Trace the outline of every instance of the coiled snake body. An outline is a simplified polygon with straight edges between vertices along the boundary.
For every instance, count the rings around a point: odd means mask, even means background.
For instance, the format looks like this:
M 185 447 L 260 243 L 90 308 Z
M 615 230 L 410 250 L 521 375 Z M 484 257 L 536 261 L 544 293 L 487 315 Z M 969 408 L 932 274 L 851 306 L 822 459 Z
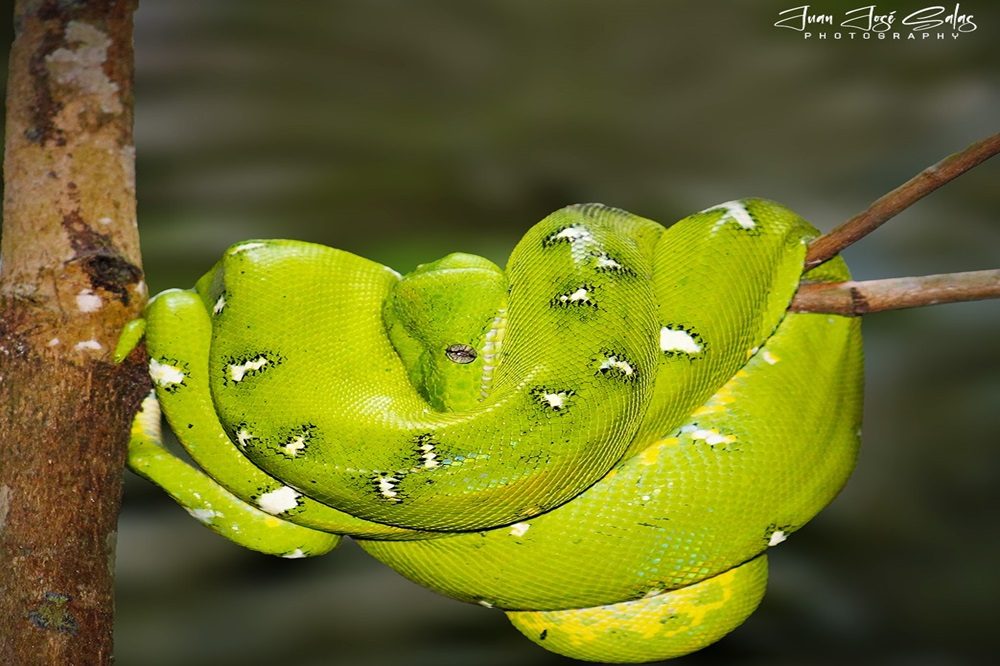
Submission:
M 516 628 L 543 647 L 579 659 L 622 662 L 652 661 L 685 654 L 713 642 L 740 624 L 757 607 L 766 586 L 766 550 L 800 527 L 833 498 L 852 469 L 857 451 L 862 379 L 860 329 L 856 319 L 820 314 L 785 314 L 802 275 L 805 245 L 817 232 L 797 215 L 773 202 L 751 199 L 724 203 L 664 228 L 655 222 L 597 204 L 571 206 L 552 214 L 530 230 L 513 251 L 506 271 L 479 257 L 455 253 L 402 277 L 379 264 L 328 247 L 293 241 L 251 241 L 232 247 L 194 289 L 160 293 L 123 337 L 120 354 L 129 351 L 144 327 L 157 398 L 147 400 L 134 425 L 129 466 L 161 486 L 208 527 L 250 548 L 289 557 L 320 555 L 350 534 L 371 554 L 413 580 L 455 598 L 505 610 Z M 159 444 L 157 399 L 176 434 L 203 473 L 174 457 Z M 848 279 L 839 257 L 805 276 L 818 282 Z

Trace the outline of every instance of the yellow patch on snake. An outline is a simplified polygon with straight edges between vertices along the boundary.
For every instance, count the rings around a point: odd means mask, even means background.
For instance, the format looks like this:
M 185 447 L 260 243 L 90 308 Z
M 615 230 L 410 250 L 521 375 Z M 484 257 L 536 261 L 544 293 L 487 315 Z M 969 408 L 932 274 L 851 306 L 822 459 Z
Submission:
M 669 635 L 674 635 L 683 631 L 687 631 L 704 623 L 707 614 L 711 612 L 722 608 L 733 596 L 734 581 L 737 569 L 735 568 L 706 581 L 709 586 L 699 590 L 695 593 L 692 588 L 686 588 L 676 591 L 681 598 L 672 610 L 674 614 L 684 614 L 692 618 L 691 624 L 665 633 Z M 710 598 L 713 592 L 719 593 L 714 601 L 706 602 L 706 598 Z M 690 591 L 690 594 L 682 594 L 686 591 Z
M 657 464 L 660 455 L 663 450 L 669 447 L 676 446 L 679 442 L 678 437 L 668 437 L 655 442 L 641 452 L 639 460 L 642 465 L 649 466 Z
M 561 647 L 555 649 L 560 653 L 591 660 L 617 653 L 616 645 L 625 650 L 624 655 L 635 655 L 642 645 L 656 646 L 650 657 L 668 658 L 689 652 L 703 640 L 703 633 L 726 632 L 743 620 L 738 610 L 729 627 L 725 619 L 721 625 L 713 626 L 720 620 L 718 613 L 726 614 L 732 603 L 740 603 L 749 591 L 751 597 L 758 593 L 752 591 L 764 560 L 756 560 L 712 577 L 678 589 L 665 591 L 653 590 L 642 599 L 603 606 L 565 611 L 509 612 L 508 616 L 518 629 L 534 640 L 556 640 Z M 753 603 L 745 609 L 749 611 L 757 604 Z M 615 661 L 627 661 L 616 657 Z
M 647 597 L 652 601 L 665 594 L 673 598 L 664 608 L 669 616 L 685 616 L 691 619 L 686 625 L 680 623 L 670 628 L 669 624 L 662 622 L 663 614 L 645 613 L 634 615 L 633 609 L 617 608 L 618 604 L 595 609 L 594 628 L 587 627 L 588 631 L 573 631 L 574 637 L 586 643 L 599 637 L 598 629 L 601 622 L 616 623 L 627 620 L 631 631 L 649 640 L 659 637 L 670 637 L 690 631 L 704 623 L 707 615 L 723 607 L 733 597 L 733 582 L 735 575 L 735 568 L 708 580 L 683 588 Z
M 697 417 L 724 412 L 728 406 L 735 402 L 735 398 L 733 394 L 735 387 L 732 383 L 727 383 L 703 405 L 692 412 L 692 416 Z

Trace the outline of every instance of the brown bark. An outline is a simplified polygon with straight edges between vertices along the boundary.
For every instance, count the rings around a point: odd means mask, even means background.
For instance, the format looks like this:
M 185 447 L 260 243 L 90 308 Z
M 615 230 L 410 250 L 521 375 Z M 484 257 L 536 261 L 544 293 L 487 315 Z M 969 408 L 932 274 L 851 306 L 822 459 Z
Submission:
M 810 244 L 805 261 L 805 268 L 809 269 L 823 263 L 876 229 L 887 221 L 925 196 L 1000 152 L 1000 132 L 981 140 L 927 168 L 903 184 L 881 197 L 864 210 L 830 232 L 818 238 Z
M 866 281 L 852 281 L 840 283 L 802 283 L 788 309 L 793 312 L 826 313 L 859 316 L 876 312 L 954 302 L 1000 298 L 1000 270 L 970 272 Z M 874 202 L 866 209 L 830 232 L 816 239 L 809 245 L 804 264 L 807 270 L 825 262 L 931 192 L 977 166 L 1000 152 L 1000 132 L 981 140 L 929 167 Z
M 858 316 L 881 311 L 927 306 L 936 304 L 1000 298 L 1000 269 L 865 281 L 852 281 L 836 283 L 802 283 L 788 308 L 793 312 L 831 313 L 852 316 Z
M 145 300 L 135 219 L 134 154 L 132 139 L 132 17 L 136 0 L 17 0 L 7 96 L 4 221 L 0 276 L 0 664 L 102 664 L 111 662 L 114 551 L 124 455 L 131 416 L 147 387 L 138 352 L 120 367 L 109 360 L 121 325 L 138 314 Z

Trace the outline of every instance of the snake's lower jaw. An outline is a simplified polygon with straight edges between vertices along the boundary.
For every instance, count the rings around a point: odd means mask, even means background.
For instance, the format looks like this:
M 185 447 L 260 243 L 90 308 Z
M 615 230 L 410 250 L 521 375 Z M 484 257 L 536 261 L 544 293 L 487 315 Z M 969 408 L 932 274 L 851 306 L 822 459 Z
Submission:
M 610 663 L 643 663 L 679 657 L 706 647 L 740 626 L 757 607 L 763 597 L 767 581 L 767 557 L 763 554 L 732 569 L 688 586 L 632 601 L 598 607 L 555 611 L 512 611 L 506 613 L 513 625 L 529 639 L 550 651 L 579 660 Z

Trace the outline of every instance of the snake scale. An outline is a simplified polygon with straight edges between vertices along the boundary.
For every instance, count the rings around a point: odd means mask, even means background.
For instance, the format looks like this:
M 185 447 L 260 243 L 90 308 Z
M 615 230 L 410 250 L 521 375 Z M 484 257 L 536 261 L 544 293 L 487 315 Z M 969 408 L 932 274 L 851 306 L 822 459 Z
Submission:
M 233 246 L 193 289 L 163 291 L 122 335 L 120 358 L 145 335 L 155 389 L 134 421 L 129 467 L 161 486 L 203 524 L 246 547 L 290 558 L 325 554 L 345 535 L 406 577 L 456 599 L 502 609 L 517 629 L 544 648 L 581 660 L 645 663 L 700 650 L 740 625 L 758 605 L 767 583 L 766 551 L 803 525 L 835 496 L 852 470 L 858 448 L 862 387 L 861 325 L 855 318 L 785 312 L 800 280 L 839 281 L 850 277 L 840 257 L 802 275 L 806 245 L 818 232 L 796 214 L 772 201 L 745 199 L 714 206 L 668 227 L 598 203 L 566 207 L 541 220 L 516 244 L 505 270 L 480 257 L 456 253 L 401 276 L 387 267 L 326 246 L 286 240 L 249 241 Z M 183 462 L 160 444 L 159 408 L 198 468 Z

